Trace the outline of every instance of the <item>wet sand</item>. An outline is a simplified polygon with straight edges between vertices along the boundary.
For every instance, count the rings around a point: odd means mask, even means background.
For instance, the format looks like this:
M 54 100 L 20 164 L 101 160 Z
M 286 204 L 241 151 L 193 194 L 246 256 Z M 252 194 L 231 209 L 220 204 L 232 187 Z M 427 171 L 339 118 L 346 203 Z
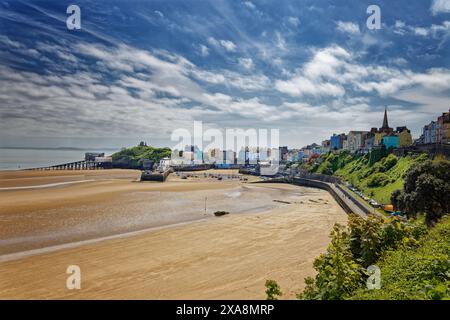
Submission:
M 52 183 L 81 180 L 95 180 L 83 183 L 37 189 L 0 191 L 0 213 L 1 255 L 27 250 L 120 234 L 150 228 L 150 230 L 139 234 L 127 234 L 110 239 L 40 253 L 0 263 L 0 298 L 74 298 L 211 299 L 253 299 L 264 298 L 264 283 L 266 279 L 276 279 L 282 287 L 286 298 L 293 298 L 302 287 L 304 277 L 313 275 L 312 261 L 325 249 L 329 241 L 328 235 L 334 222 L 346 223 L 346 215 L 325 191 L 280 184 L 249 184 L 238 180 L 228 181 L 200 178 L 181 179 L 174 175 L 165 183 L 136 183 L 137 171 L 113 170 L 72 175 L 75 171 L 51 175 Z M 47 183 L 49 176 L 19 176 L 17 181 L 9 174 L 0 173 L 2 187 L 15 187 Z M 80 265 L 82 272 L 82 289 L 75 291 L 66 289 L 66 267 L 72 264 Z M 214 217 L 213 212 L 219 210 L 231 211 L 228 216 Z M 203 211 L 206 196 L 207 212 Z M 176 225 L 180 222 L 190 222 L 182 225 Z

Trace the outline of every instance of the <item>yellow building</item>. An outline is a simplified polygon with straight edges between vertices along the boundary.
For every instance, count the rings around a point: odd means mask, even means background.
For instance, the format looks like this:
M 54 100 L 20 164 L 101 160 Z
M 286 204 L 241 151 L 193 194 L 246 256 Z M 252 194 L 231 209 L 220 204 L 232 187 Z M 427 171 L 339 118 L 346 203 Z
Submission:
M 412 136 L 409 130 L 406 127 L 398 134 L 400 139 L 399 144 L 400 147 L 408 147 L 412 145 L 413 144 L 412 137 Z
M 379 132 L 376 132 L 374 136 L 374 146 L 378 146 L 381 145 L 383 136 L 383 133 Z

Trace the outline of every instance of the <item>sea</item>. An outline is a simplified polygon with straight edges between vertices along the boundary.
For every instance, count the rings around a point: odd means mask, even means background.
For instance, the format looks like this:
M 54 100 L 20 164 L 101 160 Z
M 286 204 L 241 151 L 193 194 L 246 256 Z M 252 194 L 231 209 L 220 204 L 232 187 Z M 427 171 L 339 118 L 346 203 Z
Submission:
M 86 152 L 93 152 L 104 153 L 106 157 L 119 150 L 111 149 L 106 150 L 90 149 L 58 148 L 0 148 L 0 170 L 16 170 L 43 167 L 60 164 L 77 161 L 84 160 Z

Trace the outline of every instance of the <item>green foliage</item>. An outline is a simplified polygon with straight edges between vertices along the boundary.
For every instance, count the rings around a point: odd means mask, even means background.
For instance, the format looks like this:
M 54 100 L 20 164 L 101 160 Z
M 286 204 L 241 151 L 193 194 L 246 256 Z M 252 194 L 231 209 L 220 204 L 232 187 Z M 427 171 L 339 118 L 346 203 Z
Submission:
M 266 300 L 277 300 L 278 297 L 283 295 L 282 294 L 280 287 L 276 281 L 272 280 L 266 280 L 265 287 L 266 287 L 266 291 L 265 291 L 267 298 L 266 296 Z
M 384 186 L 390 183 L 390 179 L 386 174 L 382 173 L 376 173 L 372 175 L 367 179 L 367 186 L 372 188 L 382 186 Z
M 385 148 L 381 148 L 379 149 L 373 149 L 369 154 L 369 165 L 371 166 L 376 163 L 388 155 L 387 151 Z
M 450 217 L 445 217 L 425 236 L 420 239 L 412 250 L 409 246 L 400 246 L 398 250 L 387 251 L 383 258 L 377 263 L 381 270 L 381 283 L 382 285 L 380 290 L 369 290 L 362 287 L 354 294 L 353 299 L 450 299 Z
M 389 218 L 374 216 L 363 219 L 355 215 L 350 215 L 347 229 L 337 224 L 331 233 L 331 243 L 326 252 L 317 258 L 314 263 L 314 267 L 317 272 L 316 278 L 305 278 L 306 287 L 303 292 L 297 296 L 301 299 L 346 299 L 351 297 L 353 293 L 364 285 L 367 277 L 366 268 L 379 260 L 385 252 L 399 248 L 415 248 L 418 244 L 419 239 L 426 233 L 426 229 L 422 224 L 415 222 L 404 222 L 395 217 Z
M 349 182 L 367 195 L 371 195 L 373 199 L 380 203 L 390 203 L 391 193 L 397 189 L 402 189 L 405 175 L 410 168 L 425 161 L 427 157 L 426 153 L 417 157 L 411 156 L 406 156 L 398 159 L 393 153 L 379 159 L 385 152 L 377 149 L 368 154 L 355 159 L 349 162 L 341 168 L 337 170 L 334 174 Z
M 315 279 L 309 278 L 305 279 L 306 287 L 303 293 L 299 294 L 297 298 L 304 299 L 333 300 L 346 298 L 363 283 L 364 270 L 355 260 L 352 255 L 350 248 L 350 235 L 346 229 L 339 225 L 335 225 L 331 234 L 331 242 L 325 254 L 320 255 L 314 262 L 314 269 L 318 272 Z
M 342 151 L 340 154 L 336 155 L 332 153 L 322 156 L 322 160 L 323 160 L 321 164 L 311 169 L 311 171 L 316 173 L 332 175 L 334 172 L 343 167 L 348 163 L 359 157 L 360 156 L 354 156 L 350 155 L 349 151 Z
M 168 148 L 157 148 L 145 145 L 142 141 L 139 146 L 123 149 L 121 151 L 117 152 L 112 155 L 113 163 L 114 167 L 128 168 L 137 169 L 142 167 L 143 159 L 149 159 L 157 163 L 164 157 L 170 157 L 172 151 Z
M 391 199 L 395 207 L 411 216 L 415 216 L 419 213 L 425 213 L 427 224 L 432 225 L 444 215 L 450 212 L 450 202 L 449 198 L 450 192 L 450 161 L 444 160 L 439 160 L 433 161 L 429 160 L 410 169 L 406 175 L 403 191 L 399 190 L 392 194 Z
M 398 160 L 398 158 L 393 154 L 389 154 L 388 156 L 381 161 L 380 171 L 383 172 L 385 172 L 389 170 L 397 164 Z
M 419 239 L 426 233 L 426 228 L 422 223 L 414 221 L 405 222 L 393 217 L 389 217 L 369 216 L 366 220 L 356 216 L 351 216 L 349 220 L 350 238 L 350 246 L 354 258 L 362 264 L 365 268 L 375 263 L 386 250 L 396 249 L 400 246 L 414 247 Z
M 354 217 L 349 219 L 350 237 L 350 246 L 353 256 L 356 260 L 360 261 L 363 266 L 366 267 L 370 265 L 377 260 L 381 251 L 383 234 L 383 230 L 381 226 L 382 221 L 374 216 L 371 216 L 366 220 Z

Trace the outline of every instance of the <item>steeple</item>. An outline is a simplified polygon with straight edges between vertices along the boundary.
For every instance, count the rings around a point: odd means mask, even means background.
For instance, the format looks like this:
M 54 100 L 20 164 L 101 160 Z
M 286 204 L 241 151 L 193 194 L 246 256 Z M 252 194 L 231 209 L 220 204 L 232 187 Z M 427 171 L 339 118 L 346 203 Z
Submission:
M 389 129 L 388 121 L 387 112 L 387 107 L 386 105 L 385 109 L 383 122 L 382 129 Z

